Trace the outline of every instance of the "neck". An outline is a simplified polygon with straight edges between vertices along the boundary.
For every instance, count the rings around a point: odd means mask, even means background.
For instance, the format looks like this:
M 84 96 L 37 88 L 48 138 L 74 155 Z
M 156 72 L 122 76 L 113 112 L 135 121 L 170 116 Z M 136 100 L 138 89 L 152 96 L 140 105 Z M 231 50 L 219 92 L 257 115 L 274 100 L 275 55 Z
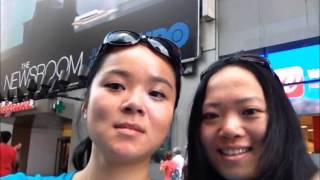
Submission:
M 93 148 L 90 159 L 88 163 L 84 169 L 80 171 L 75 174 L 74 180 L 96 179 L 113 180 L 121 180 L 125 179 L 136 180 L 150 180 L 149 173 L 149 159 L 144 161 L 118 162 L 114 160 L 109 159 L 97 152 L 96 148 Z

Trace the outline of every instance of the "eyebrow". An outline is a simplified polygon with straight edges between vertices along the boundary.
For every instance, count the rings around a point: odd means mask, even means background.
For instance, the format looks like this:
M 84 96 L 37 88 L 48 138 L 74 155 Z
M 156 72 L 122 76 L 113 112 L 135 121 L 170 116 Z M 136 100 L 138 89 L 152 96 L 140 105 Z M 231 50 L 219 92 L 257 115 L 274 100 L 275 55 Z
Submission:
M 241 104 L 252 101 L 256 101 L 263 102 L 263 101 L 264 100 L 259 97 L 246 97 L 248 98 L 244 98 L 236 101 L 236 104 Z
M 129 76 L 130 78 L 130 76 L 129 72 L 122 70 L 116 69 L 112 69 L 112 70 L 104 72 L 103 75 L 103 77 L 109 75 L 117 75 L 128 78 Z
M 263 102 L 263 100 L 261 98 L 257 97 L 245 97 L 247 98 L 243 98 L 235 101 L 235 104 L 241 104 L 249 102 L 256 101 Z M 208 107 L 212 107 L 216 108 L 222 105 L 222 103 L 220 102 L 216 102 L 212 101 L 214 102 L 203 103 L 205 104 L 202 106 Z
M 128 71 L 117 69 L 113 69 L 109 71 L 103 73 L 103 76 L 112 75 L 118 75 L 125 78 L 130 78 L 131 75 L 130 74 Z M 159 83 L 163 83 L 167 85 L 169 88 L 174 89 L 172 84 L 167 80 L 166 79 L 159 76 L 152 76 L 150 81 L 153 82 Z
M 166 85 L 170 87 L 168 88 L 174 89 L 172 85 L 169 81 L 164 78 L 157 76 L 153 76 L 151 79 L 152 82 L 157 82 L 166 84 Z

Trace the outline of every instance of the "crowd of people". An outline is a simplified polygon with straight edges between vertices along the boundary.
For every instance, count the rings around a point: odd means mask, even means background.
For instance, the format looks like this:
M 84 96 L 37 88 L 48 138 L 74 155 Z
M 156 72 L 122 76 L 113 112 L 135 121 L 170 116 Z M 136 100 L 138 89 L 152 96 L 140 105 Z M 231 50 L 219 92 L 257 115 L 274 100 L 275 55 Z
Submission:
M 164 172 L 165 180 L 171 180 L 175 178 L 189 180 L 228 180 L 243 179 L 266 180 L 272 179 L 279 180 L 311 180 L 320 178 L 319 169 L 313 162 L 306 150 L 297 117 L 292 106 L 289 101 L 277 76 L 270 67 L 267 60 L 257 55 L 238 53 L 233 56 L 216 61 L 203 73 L 194 98 L 188 127 L 187 166 L 178 146 L 171 151 L 166 153 L 159 169 Z M 85 180 L 89 179 L 124 180 L 150 180 L 149 165 L 152 155 L 162 143 L 169 132 L 175 110 L 178 104 L 180 94 L 182 66 L 180 49 L 170 41 L 159 37 L 146 36 L 130 31 L 121 30 L 108 33 L 101 46 L 92 65 L 88 80 L 89 84 L 81 110 L 87 126 L 89 136 L 78 145 L 73 154 L 73 162 L 76 170 L 53 177 L 39 175 L 32 177 L 22 173 L 18 173 L 5 176 L 2 180 L 21 180 L 37 178 L 56 180 Z

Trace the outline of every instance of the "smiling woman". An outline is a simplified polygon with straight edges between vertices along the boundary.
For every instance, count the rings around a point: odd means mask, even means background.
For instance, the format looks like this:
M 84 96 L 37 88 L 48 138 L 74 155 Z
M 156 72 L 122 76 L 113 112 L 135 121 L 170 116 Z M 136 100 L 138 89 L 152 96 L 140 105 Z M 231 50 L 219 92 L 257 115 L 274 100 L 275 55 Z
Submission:
M 217 169 L 228 179 L 234 179 L 236 176 L 253 177 L 255 173 L 254 171 L 263 148 L 263 139 L 266 133 L 267 123 L 266 103 L 262 89 L 253 75 L 248 71 L 240 67 L 234 66 L 230 66 L 221 70 L 211 77 L 208 83 L 206 93 L 206 98 L 203 105 L 203 121 L 200 128 L 201 134 L 201 141 L 209 157 L 212 161 Z M 224 80 L 229 78 L 229 82 Z
M 306 150 L 297 117 L 284 91 L 281 83 L 270 67 L 267 60 L 256 55 L 244 54 L 237 54 L 226 59 L 220 60 L 213 64 L 202 74 L 200 84 L 195 95 L 190 118 L 188 132 L 188 163 L 186 179 L 191 180 L 205 179 L 226 180 L 252 179 L 259 180 L 275 179 L 280 180 L 309 180 L 316 176 L 317 168 L 309 156 Z
M 87 126 L 89 137 L 82 141 L 76 149 L 74 153 L 73 160 L 75 166 L 78 171 L 65 174 L 55 178 L 69 180 L 69 179 L 78 180 L 96 179 L 115 180 L 125 179 L 136 180 L 146 180 L 150 179 L 149 172 L 149 164 L 151 157 L 154 152 L 161 144 L 165 138 L 170 128 L 176 106 L 179 99 L 181 66 L 180 62 L 181 58 L 180 51 L 173 43 L 163 38 L 149 37 L 128 31 L 116 31 L 107 34 L 99 50 L 90 72 L 88 76 L 89 80 L 89 85 L 82 108 L 83 115 L 87 122 Z M 4 177 L 3 180 L 32 178 L 20 173 L 18 174 Z M 50 179 L 51 177 L 42 177 Z

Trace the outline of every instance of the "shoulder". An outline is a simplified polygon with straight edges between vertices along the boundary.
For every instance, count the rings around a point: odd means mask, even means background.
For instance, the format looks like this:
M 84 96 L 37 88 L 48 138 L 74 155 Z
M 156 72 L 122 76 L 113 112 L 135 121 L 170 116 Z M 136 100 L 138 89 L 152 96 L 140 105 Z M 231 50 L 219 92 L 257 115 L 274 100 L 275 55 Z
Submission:
M 64 173 L 59 176 L 42 176 L 38 174 L 39 175 L 31 176 L 27 176 L 26 174 L 19 172 L 21 173 L 12 174 L 1 178 L 1 180 L 71 180 L 75 172 Z
M 182 155 L 178 155 L 178 157 L 180 160 L 184 160 L 184 157 Z
M 174 161 L 170 161 L 170 166 L 175 167 L 177 163 Z
M 27 176 L 23 173 L 19 172 L 21 173 L 12 174 L 2 177 L 1 176 L 1 180 L 28 180 Z
M 12 153 L 16 153 L 16 152 L 15 148 L 10 145 L 1 143 L 0 146 L 0 148 L 1 152 Z
M 175 156 L 173 157 L 175 158 L 171 159 L 177 162 L 178 160 L 178 162 L 183 161 L 184 161 L 184 159 L 181 155 L 177 155 Z
M 176 163 L 172 160 L 166 160 L 163 162 L 163 166 L 171 166 Z
M 74 170 L 73 172 L 64 173 L 59 176 L 58 176 L 56 180 L 71 180 L 75 174 Z
M 317 171 L 313 177 L 312 176 L 311 180 L 319 180 L 320 178 L 320 171 Z
M 167 160 L 166 160 L 162 162 L 162 165 L 166 165 L 170 162 Z
M 0 146 L 0 148 L 11 149 L 13 150 L 14 148 L 12 146 L 7 144 L 1 143 Z

